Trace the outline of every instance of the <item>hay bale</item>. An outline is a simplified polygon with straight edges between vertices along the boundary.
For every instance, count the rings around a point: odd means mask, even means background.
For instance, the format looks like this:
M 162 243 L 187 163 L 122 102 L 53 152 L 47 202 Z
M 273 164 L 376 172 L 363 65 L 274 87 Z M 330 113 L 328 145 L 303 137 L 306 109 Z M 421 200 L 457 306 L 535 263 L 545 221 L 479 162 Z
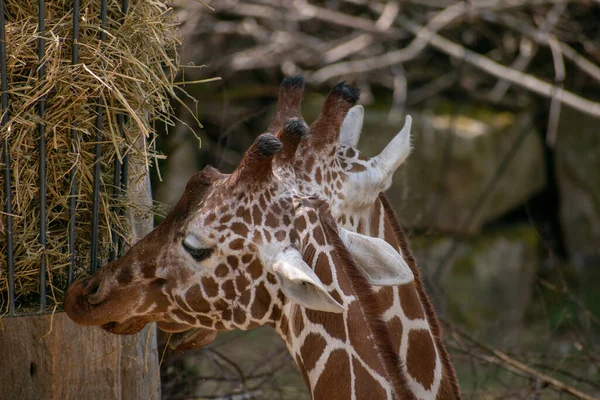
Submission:
M 39 243 L 40 210 L 39 201 L 39 141 L 38 124 L 44 123 L 46 127 L 47 187 L 47 243 L 46 250 L 48 309 L 60 304 L 66 287 L 69 263 L 68 240 L 70 185 L 69 173 L 75 167 L 77 185 L 76 242 L 77 277 L 85 276 L 89 272 L 95 153 L 98 132 L 96 122 L 98 98 L 105 107 L 100 135 L 102 139 L 100 216 L 98 233 L 99 257 L 106 262 L 111 245 L 111 228 L 124 239 L 131 237 L 131 227 L 126 217 L 115 211 L 119 206 L 145 214 L 150 210 L 136 207 L 136 200 L 125 196 L 113 198 L 113 167 L 115 158 L 121 160 L 125 157 L 140 178 L 156 156 L 150 149 L 156 134 L 150 121 L 158 119 L 169 122 L 169 96 L 173 94 L 173 80 L 178 68 L 177 48 L 180 44 L 176 31 L 176 24 L 169 7 L 160 2 L 148 0 L 131 0 L 126 15 L 121 12 L 121 1 L 109 0 L 104 42 L 100 41 L 100 0 L 81 0 L 79 51 L 79 63 L 71 64 L 73 37 L 73 6 L 71 0 L 54 0 L 46 2 L 45 58 L 45 77 L 38 79 L 37 34 L 38 10 L 36 2 L 17 0 L 5 0 L 7 64 L 9 98 L 8 119 L 0 128 L 0 146 L 8 139 L 11 159 L 13 224 L 15 260 L 15 291 L 19 313 L 39 309 L 40 261 L 44 249 Z M 1 215 L 5 226 L 0 239 L 0 316 L 8 310 L 7 244 L 5 239 L 6 215 Z M 42 120 L 38 115 L 36 103 L 43 95 L 46 100 L 46 111 Z M 124 133 L 119 132 L 117 115 L 126 115 Z M 0 199 L 5 200 L 3 173 L 0 179 Z M 77 133 L 75 141 L 70 135 L 73 128 Z M 0 170 L 6 169 L 1 159 Z

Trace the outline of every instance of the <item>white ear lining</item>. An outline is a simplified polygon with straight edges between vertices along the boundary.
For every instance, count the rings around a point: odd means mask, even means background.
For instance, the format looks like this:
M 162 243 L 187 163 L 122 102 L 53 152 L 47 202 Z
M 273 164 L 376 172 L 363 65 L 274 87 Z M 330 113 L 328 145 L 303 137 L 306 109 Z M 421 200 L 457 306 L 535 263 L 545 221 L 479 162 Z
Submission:
M 355 148 L 358 144 L 362 130 L 364 119 L 364 108 L 360 105 L 356 105 L 349 110 L 341 126 L 339 142 L 342 144 L 347 145 Z
M 382 173 L 383 176 L 389 176 L 404 162 L 410 153 L 411 150 L 410 139 L 412 120 L 411 116 L 407 115 L 404 127 L 401 130 L 390 142 L 379 155 L 373 157 L 378 168 Z
M 339 230 L 340 237 L 355 261 L 358 268 L 360 268 L 370 283 L 377 286 L 392 286 L 405 284 L 414 281 L 414 275 L 412 271 L 401 255 L 388 243 L 382 239 L 371 237 L 346 230 L 340 227 Z
M 329 293 L 321 281 L 311 268 L 303 261 L 302 257 L 298 251 L 293 248 L 284 252 L 275 259 L 271 267 L 272 272 L 274 273 L 284 293 L 292 300 L 307 308 L 317 310 L 329 312 L 340 313 L 345 310 L 344 306 L 336 301 Z
M 411 151 L 410 138 L 410 133 L 412 121 L 411 117 L 407 115 L 405 124 L 401 131 L 396 135 L 380 154 L 372 158 L 373 166 L 361 172 L 349 174 L 349 182 L 347 198 L 351 199 L 355 205 L 360 208 L 371 205 L 380 192 L 387 190 L 390 186 L 392 182 L 393 173 L 407 158 Z

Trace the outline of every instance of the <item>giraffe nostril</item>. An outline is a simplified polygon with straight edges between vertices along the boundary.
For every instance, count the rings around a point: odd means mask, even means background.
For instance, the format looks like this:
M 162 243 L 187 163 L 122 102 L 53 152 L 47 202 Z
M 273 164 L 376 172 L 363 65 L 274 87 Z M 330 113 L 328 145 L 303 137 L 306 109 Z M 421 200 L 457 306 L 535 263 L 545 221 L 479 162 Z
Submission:
M 100 283 L 96 283 L 95 285 L 91 287 L 89 295 L 96 295 L 99 291 L 100 287 Z
M 87 296 L 87 301 L 92 305 L 97 305 L 104 301 L 105 296 L 103 294 L 101 288 L 101 284 L 102 283 L 98 282 L 90 286 Z

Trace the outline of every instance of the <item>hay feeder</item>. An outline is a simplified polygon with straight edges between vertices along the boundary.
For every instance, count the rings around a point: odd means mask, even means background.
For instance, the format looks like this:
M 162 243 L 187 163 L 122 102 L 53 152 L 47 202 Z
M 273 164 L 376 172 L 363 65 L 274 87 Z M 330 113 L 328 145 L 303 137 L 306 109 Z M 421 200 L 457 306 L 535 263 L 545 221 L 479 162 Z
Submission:
M 0 377 L 0 386 L 9 388 L 9 398 L 80 398 L 159 398 L 158 369 L 154 331 L 146 329 L 132 338 L 121 338 L 96 329 L 77 327 L 60 311 L 64 292 L 72 280 L 92 274 L 105 263 L 116 258 L 127 247 L 151 228 L 148 168 L 157 156 L 152 151 L 155 134 L 151 121 L 162 120 L 169 123 L 169 96 L 173 95 L 173 79 L 178 69 L 176 25 L 168 5 L 154 0 L 38 0 L 37 4 L 20 0 L 0 0 L 0 71 L 1 77 L 0 174 L 0 254 L 0 348 L 9 349 Z

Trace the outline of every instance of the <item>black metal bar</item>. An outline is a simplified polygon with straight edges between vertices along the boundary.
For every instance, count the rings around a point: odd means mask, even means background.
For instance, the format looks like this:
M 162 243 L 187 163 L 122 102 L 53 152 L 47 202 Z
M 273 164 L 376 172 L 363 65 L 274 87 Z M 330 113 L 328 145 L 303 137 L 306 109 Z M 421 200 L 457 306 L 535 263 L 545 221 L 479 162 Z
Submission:
M 124 196 L 127 194 L 128 186 L 128 163 L 129 155 L 130 154 L 126 153 L 123 158 L 123 163 L 121 173 L 121 190 Z M 122 237 L 120 237 L 118 241 L 118 255 L 124 255 L 124 249 L 125 245 Z M 123 120 L 119 127 L 122 135 L 124 135 L 124 125 L 126 118 L 124 115 L 122 119 Z M 119 210 L 119 215 L 122 216 L 125 214 L 125 210 L 121 207 Z
M 42 247 L 42 251 L 40 263 L 40 312 L 45 311 L 46 305 L 46 230 L 47 223 L 46 210 L 46 149 L 45 124 L 43 120 L 45 112 L 45 98 L 43 95 L 38 101 L 38 113 L 42 121 L 38 124 L 39 138 L 39 171 L 40 185 L 39 189 L 40 201 L 40 235 L 39 240 Z M 45 41 L 44 37 L 45 31 L 45 0 L 38 0 L 38 60 L 40 64 L 38 68 L 38 78 L 40 81 L 45 78 L 45 65 L 43 60 L 45 55 Z
M 70 172 L 70 194 L 69 217 L 69 246 L 70 262 L 68 274 L 68 284 L 70 285 L 74 279 L 76 248 L 75 249 L 76 233 L 76 218 L 77 196 L 77 183 L 76 179 L 77 169 L 75 164 Z M 79 63 L 79 38 L 80 0 L 73 0 L 73 10 L 72 33 L 73 38 L 72 49 L 72 65 Z M 71 129 L 71 139 L 74 153 L 78 153 L 78 138 L 79 132 L 75 129 Z
M 15 303 L 14 254 L 13 231 L 12 206 L 11 177 L 11 169 L 10 148 L 7 134 L 4 140 L 3 150 L 5 190 L 6 234 L 7 252 L 6 256 L 8 273 L 8 285 L 9 305 L 8 310 L 11 315 L 15 313 Z M 5 24 L 5 0 L 0 0 L 0 44 L 1 106 L 2 114 L 1 118 L 0 129 L 5 127 L 8 117 L 8 90 L 7 67 Z
M 122 164 L 118 157 L 115 157 L 114 163 L 113 194 L 114 210 L 116 215 L 120 215 L 120 208 L 118 204 L 120 194 L 121 178 L 121 170 Z M 111 228 L 111 241 L 110 246 L 109 261 L 113 261 L 117 258 L 118 252 L 118 238 L 116 229 Z M 122 123 L 123 117 L 120 113 L 117 116 L 117 120 L 120 134 L 123 135 L 122 129 L 123 121 Z
M 96 128 L 97 130 L 95 150 L 94 180 L 93 193 L 92 218 L 91 257 L 91 264 L 90 271 L 92 274 L 96 272 L 98 267 L 98 245 L 99 205 L 101 170 L 101 160 L 100 160 L 102 153 L 101 145 L 102 137 L 101 132 L 103 127 L 102 122 L 103 114 L 102 99 L 99 98 L 97 108 Z
M 114 183 L 116 188 L 118 186 L 123 195 L 125 195 L 127 190 L 128 170 L 128 159 L 129 157 L 127 151 L 123 157 L 120 167 L 120 182 L 117 182 L 115 173 L 115 179 Z M 117 117 L 118 127 L 119 133 L 122 138 L 125 138 L 125 130 L 124 126 L 126 121 L 126 116 L 120 113 Z M 115 249 L 117 256 L 123 255 L 124 250 L 123 237 L 118 237 L 115 242 L 114 237 L 112 243 L 116 248 Z M 122 22 L 129 9 L 129 0 L 123 0 L 121 12 L 122 12 Z M 124 215 L 125 211 L 122 207 L 119 207 L 116 214 L 120 217 Z
M 97 132 L 97 139 L 95 149 L 94 184 L 94 188 L 92 214 L 91 263 L 90 269 L 92 274 L 96 272 L 98 268 L 98 240 L 99 218 L 100 185 L 101 175 L 101 163 L 102 147 L 101 149 L 104 108 L 104 99 L 101 94 L 98 99 L 97 108 L 96 126 Z M 106 39 L 106 35 L 105 31 L 106 27 L 107 11 L 107 0 L 102 0 L 100 11 L 101 27 L 100 31 L 101 51 L 103 50 L 103 43 Z

